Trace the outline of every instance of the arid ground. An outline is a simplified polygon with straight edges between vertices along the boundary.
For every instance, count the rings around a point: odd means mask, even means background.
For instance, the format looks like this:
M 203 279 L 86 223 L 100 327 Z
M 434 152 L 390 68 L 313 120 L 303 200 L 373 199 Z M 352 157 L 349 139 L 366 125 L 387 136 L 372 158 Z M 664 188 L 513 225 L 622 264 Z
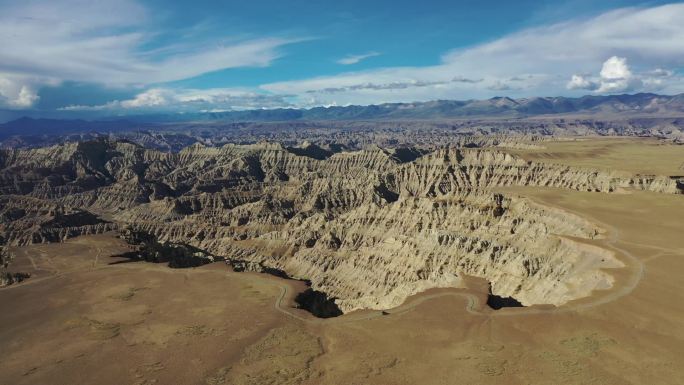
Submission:
M 237 273 L 221 262 L 190 269 L 173 269 L 160 265 L 113 257 L 131 248 L 112 233 L 76 237 L 63 243 L 33 245 L 12 249 L 16 256 L 12 270 L 32 273 L 30 279 L 0 290 L 0 384 L 424 384 L 684 384 L 684 293 L 680 292 L 684 265 L 684 201 L 681 196 L 639 191 L 610 194 L 535 187 L 503 187 L 499 190 L 579 215 L 604 229 L 606 237 L 585 242 L 611 250 L 626 267 L 608 270 L 615 280 L 612 287 L 558 307 L 549 305 L 493 310 L 484 305 L 487 290 L 475 279 L 468 289 L 435 289 L 409 298 L 401 307 L 385 311 L 359 311 L 323 320 L 293 307 L 292 298 L 305 284 L 256 273 Z M 622 139 L 549 143 L 545 150 L 514 150 L 518 155 L 539 161 L 668 175 L 684 174 L 677 164 L 684 161 L 684 146 L 661 146 L 650 140 Z

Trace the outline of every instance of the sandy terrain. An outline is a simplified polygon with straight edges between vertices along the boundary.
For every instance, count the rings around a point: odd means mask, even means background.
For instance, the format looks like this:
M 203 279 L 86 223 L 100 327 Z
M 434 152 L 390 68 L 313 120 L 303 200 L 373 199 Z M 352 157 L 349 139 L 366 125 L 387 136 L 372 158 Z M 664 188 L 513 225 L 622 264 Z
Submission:
M 232 272 L 221 262 L 192 269 L 173 270 L 161 265 L 134 263 L 108 264 L 119 259 L 110 257 L 129 248 L 111 235 L 82 236 L 61 244 L 37 245 L 16 249 L 17 258 L 13 270 L 33 273 L 31 279 L 0 291 L 0 384 L 430 384 L 684 384 L 684 294 L 679 291 L 684 264 L 683 205 L 681 196 L 639 192 L 608 194 L 534 188 L 508 188 L 504 191 L 581 215 L 604 228 L 607 237 L 593 242 L 613 251 L 626 267 L 609 270 L 616 280 L 612 288 L 558 308 L 549 306 L 492 310 L 482 306 L 485 295 L 481 282 L 473 281 L 466 290 L 432 290 L 410 298 L 404 305 L 387 312 L 361 311 L 326 320 L 316 319 L 304 311 L 291 308 L 293 295 L 304 285 L 260 274 Z M 676 172 L 665 160 L 648 167 Z

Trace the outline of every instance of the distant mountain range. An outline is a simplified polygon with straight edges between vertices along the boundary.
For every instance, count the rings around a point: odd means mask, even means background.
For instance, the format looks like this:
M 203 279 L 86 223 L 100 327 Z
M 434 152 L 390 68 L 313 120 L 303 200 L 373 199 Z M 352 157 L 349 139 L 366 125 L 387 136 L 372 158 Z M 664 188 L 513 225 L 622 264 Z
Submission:
M 583 115 L 648 115 L 652 114 L 672 116 L 684 116 L 684 94 L 670 96 L 642 93 L 633 95 L 587 96 L 578 98 L 556 97 L 539 97 L 514 99 L 506 97 L 497 97 L 485 100 L 472 100 L 462 101 L 444 100 L 410 103 L 393 103 L 365 106 L 319 107 L 308 109 L 284 109 L 237 111 L 204 114 L 196 116 L 211 120 L 250 121 L 330 120 L 416 119 L 481 118 L 515 118 L 562 114 Z
M 7 137 L 16 135 L 20 136 L 39 135 L 62 135 L 91 132 L 112 133 L 142 129 L 148 126 L 147 124 L 138 122 L 131 120 L 106 120 L 90 121 L 78 119 L 36 119 L 27 117 L 23 117 L 0 125 L 0 139 Z
M 404 120 L 509 118 L 513 119 L 543 117 L 564 117 L 604 119 L 643 117 L 684 117 L 684 94 L 670 96 L 645 93 L 631 95 L 585 96 L 577 98 L 559 97 L 539 97 L 514 99 L 506 97 L 499 97 L 483 100 L 471 100 L 463 101 L 443 100 L 409 103 L 391 103 L 365 106 L 319 107 L 308 109 L 279 109 L 177 114 L 153 114 L 111 118 L 101 118 L 96 121 L 76 120 L 20 118 L 0 125 L 0 138 L 17 135 L 65 134 L 83 132 L 117 132 L 148 128 L 157 123 L 214 121 L 229 122 L 266 122 L 384 120 Z
M 314 120 L 433 119 L 466 118 L 519 118 L 549 115 L 588 115 L 609 116 L 621 115 L 626 116 L 645 115 L 671 116 L 684 117 L 684 94 L 670 96 L 645 93 L 631 95 L 585 96 L 577 98 L 559 97 L 539 97 L 514 99 L 507 97 L 496 97 L 484 100 L 440 100 L 425 102 L 403 103 L 392 103 L 363 106 L 352 105 L 348 106 L 317 107 L 309 109 L 279 109 L 234 111 L 207 113 L 153 115 L 130 118 L 137 121 L 159 122 L 164 121 L 200 121 L 204 120 L 243 121 L 277 121 Z

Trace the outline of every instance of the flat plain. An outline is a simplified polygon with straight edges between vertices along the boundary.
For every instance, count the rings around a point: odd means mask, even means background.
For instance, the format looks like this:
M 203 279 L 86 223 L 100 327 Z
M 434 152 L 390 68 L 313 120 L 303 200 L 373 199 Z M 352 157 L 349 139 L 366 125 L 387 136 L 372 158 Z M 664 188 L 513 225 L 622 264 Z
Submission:
M 655 138 L 615 137 L 579 137 L 570 139 L 545 142 L 540 148 L 518 149 L 507 150 L 528 160 L 552 163 L 559 163 L 571 166 L 587 167 L 607 170 L 624 171 L 648 175 L 684 175 L 684 146 L 661 141 Z

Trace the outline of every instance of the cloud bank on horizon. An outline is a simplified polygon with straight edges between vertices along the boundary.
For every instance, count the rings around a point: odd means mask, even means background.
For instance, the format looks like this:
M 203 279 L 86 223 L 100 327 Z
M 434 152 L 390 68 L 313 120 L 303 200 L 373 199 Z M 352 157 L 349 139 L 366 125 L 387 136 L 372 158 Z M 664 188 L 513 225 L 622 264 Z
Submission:
M 66 113 L 126 114 L 153 111 L 186 112 L 423 101 L 439 99 L 471 99 L 505 95 L 514 97 L 653 92 L 674 94 L 684 92 L 684 2 L 654 6 L 630 6 L 543 24 L 531 25 L 492 38 L 444 51 L 434 64 L 393 65 L 391 54 L 385 50 L 398 45 L 390 41 L 371 50 L 361 47 L 352 52 L 330 50 L 331 60 L 322 60 L 318 44 L 326 44 L 327 37 L 315 30 L 288 30 L 257 34 L 250 31 L 228 36 L 200 22 L 170 29 L 158 18 L 153 5 L 132 0 L 65 0 L 12 2 L 0 0 L 0 37 L 0 108 L 29 111 L 40 108 L 41 98 L 51 90 L 61 91 L 59 104 L 48 107 Z M 103 102 L 85 102 L 69 89 L 75 85 L 92 87 Z M 259 70 L 250 84 L 236 80 L 236 74 Z M 401 55 L 413 55 L 407 41 L 404 48 L 394 48 Z M 295 72 L 305 62 L 313 68 L 304 75 Z

